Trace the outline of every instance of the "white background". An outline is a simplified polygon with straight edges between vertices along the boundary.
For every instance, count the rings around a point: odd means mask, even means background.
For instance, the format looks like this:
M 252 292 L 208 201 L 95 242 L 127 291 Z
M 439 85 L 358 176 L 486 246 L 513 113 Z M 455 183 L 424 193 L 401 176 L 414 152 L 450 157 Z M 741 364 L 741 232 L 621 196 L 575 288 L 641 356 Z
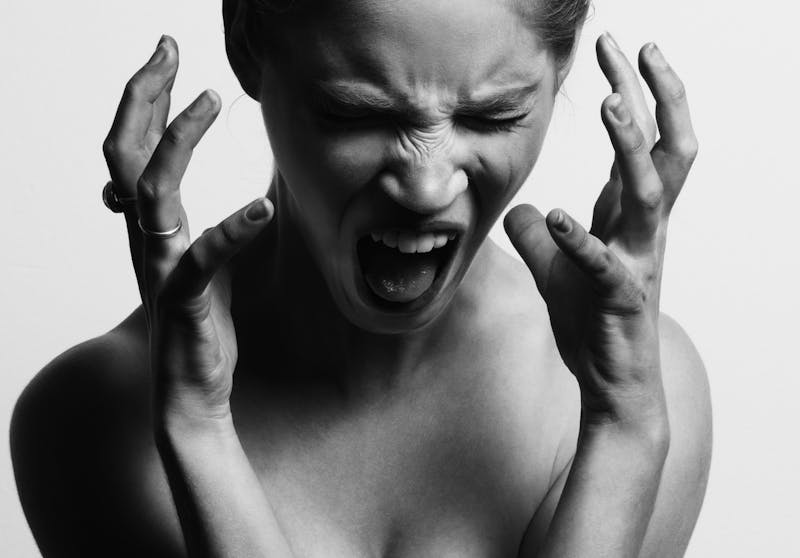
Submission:
M 794 2 L 713 2 L 709 0 L 598 0 L 538 165 L 518 198 L 546 210 L 558 204 L 588 224 L 594 199 L 606 177 L 612 154 L 599 119 L 599 104 L 608 91 L 594 58 L 593 41 L 602 30 L 610 29 L 630 56 L 646 41 L 656 40 L 687 83 L 701 147 L 700 156 L 672 218 L 662 307 L 685 327 L 703 355 L 711 381 L 715 423 L 714 457 L 706 501 L 689 550 L 688 557 L 800 556 L 800 493 L 796 398 L 800 388 L 797 360 L 800 270 L 795 221 L 799 210 L 798 149 L 800 49 L 795 41 L 799 11 Z M 100 148 L 125 81 L 149 56 L 161 33 L 172 33 L 181 46 L 183 60 L 173 105 L 182 107 L 203 88 L 214 87 L 224 99 L 224 113 L 198 149 L 184 184 L 184 200 L 197 232 L 264 192 L 271 164 L 257 105 L 242 95 L 224 57 L 220 2 L 179 0 L 24 2 L 0 2 L 0 219 L 0 429 L 5 433 L 16 396 L 43 365 L 71 345 L 110 329 L 137 304 L 137 291 L 129 265 L 122 218 L 105 211 L 98 196 L 107 176 Z M 38 556 L 18 502 L 6 442 L 0 451 L 0 556 L 21 557 Z M 508 245 L 499 227 L 493 237 Z

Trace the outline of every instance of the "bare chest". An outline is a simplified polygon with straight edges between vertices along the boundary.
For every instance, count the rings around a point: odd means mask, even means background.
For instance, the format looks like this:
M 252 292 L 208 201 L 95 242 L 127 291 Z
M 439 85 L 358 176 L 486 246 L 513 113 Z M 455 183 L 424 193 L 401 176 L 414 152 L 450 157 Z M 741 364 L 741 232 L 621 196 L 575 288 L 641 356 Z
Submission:
M 273 406 L 267 413 L 243 402 L 235 412 L 241 437 L 286 536 L 298 558 L 425 557 L 515 557 L 526 527 L 549 487 L 563 424 L 542 411 L 542 402 L 535 399 L 535 386 L 525 384 L 525 376 L 511 376 L 500 381 L 434 384 L 348 412 L 332 411 L 328 398 L 312 390 L 306 394 L 304 405 Z M 292 398 L 279 397 L 284 404 Z

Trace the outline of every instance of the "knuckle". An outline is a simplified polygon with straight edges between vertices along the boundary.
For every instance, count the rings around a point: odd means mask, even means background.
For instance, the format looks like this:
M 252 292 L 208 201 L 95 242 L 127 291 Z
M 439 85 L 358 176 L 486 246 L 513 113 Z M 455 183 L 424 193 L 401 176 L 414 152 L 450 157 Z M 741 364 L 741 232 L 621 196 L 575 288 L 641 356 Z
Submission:
M 160 196 L 160 190 L 150 178 L 146 174 L 142 174 L 137 181 L 137 195 L 152 201 L 158 200 Z
M 680 104 L 686 102 L 687 98 L 687 92 L 684 84 L 682 80 L 675 75 L 675 83 L 669 92 L 668 97 L 669 101 L 675 104 Z
M 678 151 L 683 158 L 691 163 L 696 159 L 699 149 L 699 143 L 696 137 L 693 134 L 686 137 L 679 146 Z
M 637 156 L 647 152 L 649 152 L 648 145 L 645 136 L 637 126 L 633 126 L 633 132 L 629 140 L 625 145 L 625 149 L 628 154 L 632 156 Z
M 572 232 L 577 232 L 579 237 L 575 244 L 575 252 L 579 254 L 583 253 L 584 254 L 591 252 L 592 248 L 592 244 L 590 241 L 590 236 L 588 232 L 581 227 L 575 227 Z
M 609 250 L 603 250 L 598 255 L 594 262 L 595 272 L 601 276 L 609 274 L 614 267 L 615 263 L 614 257 L 612 255 Z
M 114 139 L 109 136 L 104 141 L 102 145 L 102 151 L 106 160 L 108 161 L 112 161 L 116 160 L 118 156 L 120 151 L 118 142 Z
M 173 146 L 181 146 L 187 142 L 187 134 L 184 128 L 177 123 L 179 122 L 175 122 L 167 128 L 162 136 L 161 141 Z
M 142 98 L 146 84 L 143 77 L 139 72 L 129 79 L 125 86 L 123 94 L 123 98 L 127 100 L 136 100 Z
M 659 183 L 659 188 L 653 188 L 641 194 L 638 199 L 640 205 L 644 208 L 650 211 L 658 209 L 661 205 L 663 197 L 663 189 Z
M 689 134 L 677 141 L 673 148 L 674 158 L 682 171 L 688 171 L 692 166 L 697 156 L 699 149 L 699 145 L 696 138 L 693 134 Z
M 225 220 L 220 224 L 218 229 L 220 234 L 221 241 L 227 246 L 237 245 L 239 236 L 238 233 L 237 228 L 233 222 L 229 220 Z

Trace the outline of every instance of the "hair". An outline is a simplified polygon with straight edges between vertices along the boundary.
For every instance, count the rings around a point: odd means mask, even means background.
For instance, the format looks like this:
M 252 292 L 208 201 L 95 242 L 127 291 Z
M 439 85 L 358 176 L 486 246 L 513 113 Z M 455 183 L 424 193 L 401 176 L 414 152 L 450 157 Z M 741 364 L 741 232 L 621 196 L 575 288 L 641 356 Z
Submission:
M 233 69 L 246 93 L 258 100 L 259 86 L 259 77 L 254 69 L 259 67 L 256 62 L 264 52 L 275 60 L 286 53 L 286 45 L 279 40 L 285 28 L 314 19 L 323 20 L 333 8 L 333 2 L 317 0 L 223 0 L 223 13 L 226 49 Z M 562 66 L 569 61 L 588 12 L 592 0 L 510 0 L 531 28 L 535 29 L 546 47 L 552 54 L 557 65 Z

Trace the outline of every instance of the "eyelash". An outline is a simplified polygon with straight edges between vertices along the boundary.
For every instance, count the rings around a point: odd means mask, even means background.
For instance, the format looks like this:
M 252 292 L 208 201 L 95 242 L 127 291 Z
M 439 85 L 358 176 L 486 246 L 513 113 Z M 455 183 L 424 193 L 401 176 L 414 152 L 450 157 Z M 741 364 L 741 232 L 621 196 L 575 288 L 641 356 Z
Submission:
M 492 133 L 505 132 L 513 130 L 528 114 L 523 114 L 514 117 L 499 119 L 490 119 L 475 117 L 462 117 L 460 121 L 465 122 L 468 128 L 477 128 L 484 131 Z
M 348 115 L 323 109 L 320 113 L 322 119 L 327 125 L 341 128 L 368 127 L 377 125 L 392 119 L 383 115 L 357 114 Z M 462 116 L 457 118 L 457 123 L 471 129 L 491 133 L 507 132 L 512 130 L 529 114 L 525 113 L 513 117 L 498 119 Z

